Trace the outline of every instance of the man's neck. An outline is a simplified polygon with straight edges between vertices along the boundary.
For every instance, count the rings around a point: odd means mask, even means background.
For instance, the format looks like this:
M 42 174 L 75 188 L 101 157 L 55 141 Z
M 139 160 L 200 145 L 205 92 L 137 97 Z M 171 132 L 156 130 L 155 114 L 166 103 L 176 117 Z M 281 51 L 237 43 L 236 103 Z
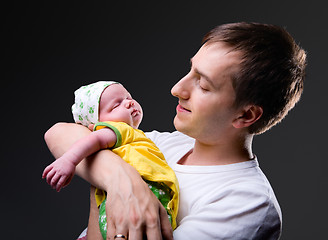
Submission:
M 197 140 L 195 142 L 194 148 L 179 161 L 179 164 L 186 165 L 198 165 L 203 166 L 218 165 L 223 165 L 237 163 L 246 161 L 254 158 L 252 151 L 252 142 L 253 136 L 249 135 L 243 139 L 239 139 L 238 141 L 225 141 L 222 143 L 218 143 L 210 145 L 203 143 Z

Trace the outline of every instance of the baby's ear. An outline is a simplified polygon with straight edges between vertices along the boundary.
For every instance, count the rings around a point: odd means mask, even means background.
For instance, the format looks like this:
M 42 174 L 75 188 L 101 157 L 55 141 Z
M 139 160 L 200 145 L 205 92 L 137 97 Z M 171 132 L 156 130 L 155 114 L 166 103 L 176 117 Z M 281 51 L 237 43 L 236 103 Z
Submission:
M 88 127 L 89 130 L 93 131 L 95 125 L 93 124 L 89 124 Z

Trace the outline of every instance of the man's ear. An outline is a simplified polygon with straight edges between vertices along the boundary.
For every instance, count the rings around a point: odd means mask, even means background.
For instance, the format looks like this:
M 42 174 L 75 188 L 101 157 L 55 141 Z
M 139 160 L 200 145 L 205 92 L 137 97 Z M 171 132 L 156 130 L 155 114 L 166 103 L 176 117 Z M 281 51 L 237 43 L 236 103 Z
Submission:
M 255 105 L 247 105 L 246 107 L 242 108 L 242 110 L 240 114 L 233 122 L 233 126 L 236 128 L 241 128 L 248 127 L 254 123 L 262 116 L 263 112 L 263 111 L 262 107 Z

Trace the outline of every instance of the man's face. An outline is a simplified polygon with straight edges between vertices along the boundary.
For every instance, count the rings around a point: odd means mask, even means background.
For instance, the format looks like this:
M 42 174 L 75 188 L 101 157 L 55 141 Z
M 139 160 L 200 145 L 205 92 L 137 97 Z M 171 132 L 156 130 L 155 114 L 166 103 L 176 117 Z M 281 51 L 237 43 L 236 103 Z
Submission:
M 237 70 L 240 62 L 241 57 L 240 53 L 233 51 L 222 43 L 215 43 L 207 45 L 203 45 L 191 60 L 191 71 L 172 88 L 171 94 L 179 98 L 179 103 L 177 107 L 177 113 L 174 120 L 174 124 L 177 130 L 186 134 L 198 140 L 209 144 L 219 140 L 234 129 L 232 125 L 233 120 L 237 118 L 238 114 L 237 109 L 233 107 L 235 99 L 235 92 L 232 85 L 231 74 Z

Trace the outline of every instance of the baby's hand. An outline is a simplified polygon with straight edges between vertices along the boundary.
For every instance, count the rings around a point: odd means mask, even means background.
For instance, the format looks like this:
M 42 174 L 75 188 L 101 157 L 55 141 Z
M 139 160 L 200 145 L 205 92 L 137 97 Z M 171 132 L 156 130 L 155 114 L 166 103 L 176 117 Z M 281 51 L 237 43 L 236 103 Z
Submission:
M 45 168 L 44 173 L 43 171 L 42 178 L 47 178 L 47 183 L 53 188 L 55 188 L 58 192 L 62 189 L 60 188 L 67 186 L 70 182 L 74 175 L 75 169 L 75 165 L 65 157 L 61 157 L 51 164 Z

